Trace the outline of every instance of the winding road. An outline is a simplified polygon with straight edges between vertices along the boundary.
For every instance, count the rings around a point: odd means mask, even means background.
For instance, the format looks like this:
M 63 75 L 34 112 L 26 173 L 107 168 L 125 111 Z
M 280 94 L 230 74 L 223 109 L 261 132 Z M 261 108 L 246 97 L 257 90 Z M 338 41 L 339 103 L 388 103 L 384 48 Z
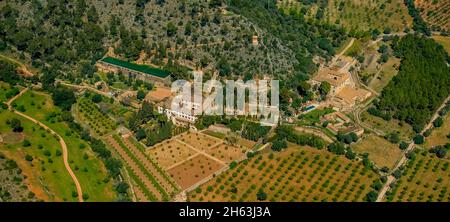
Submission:
M 67 171 L 70 175 L 72 179 L 75 184 L 77 190 L 78 198 L 79 202 L 83 202 L 82 191 L 82 190 L 81 186 L 76 176 L 70 167 L 68 160 L 68 153 L 67 146 L 65 142 L 62 137 L 50 128 L 41 122 L 25 114 L 13 109 L 11 103 L 25 93 L 29 89 L 25 88 L 17 95 L 12 98 L 6 103 L 10 111 L 11 111 L 27 119 L 40 126 L 49 131 L 49 132 L 57 137 L 60 144 L 62 148 L 63 158 L 64 165 Z

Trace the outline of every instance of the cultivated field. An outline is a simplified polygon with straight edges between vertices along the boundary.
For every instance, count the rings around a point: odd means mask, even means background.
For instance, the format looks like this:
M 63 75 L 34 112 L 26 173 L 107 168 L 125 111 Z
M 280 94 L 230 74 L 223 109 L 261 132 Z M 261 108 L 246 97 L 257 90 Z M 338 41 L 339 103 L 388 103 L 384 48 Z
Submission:
M 183 190 L 194 188 L 197 184 L 202 183 L 219 174 L 221 171 L 226 169 L 231 162 L 241 160 L 246 157 L 246 152 L 249 148 L 242 144 L 249 144 L 244 141 L 237 141 L 236 145 L 226 144 L 222 139 L 199 132 L 186 132 L 181 134 L 147 149 L 148 155 L 157 161 L 159 165 L 165 168 L 170 175 Z
M 212 159 L 202 154 L 198 154 L 194 156 L 194 157 L 183 162 L 179 165 L 175 166 L 168 170 L 168 172 L 176 182 L 180 185 L 183 190 L 187 189 L 196 184 L 200 182 L 206 178 L 213 176 L 220 170 L 226 168 L 227 166 Z
M 406 202 L 450 202 L 450 192 L 448 192 L 448 188 L 450 187 L 449 160 L 442 159 L 438 159 L 434 154 L 430 154 L 426 149 L 421 151 L 416 151 L 416 157 L 408 162 L 401 177 L 392 190 L 388 194 L 386 200 L 390 202 Z
M 307 9 L 306 17 L 313 18 L 317 18 L 318 11 L 324 11 L 321 21 L 328 21 L 336 24 L 341 25 L 349 30 L 367 30 L 376 28 L 382 31 L 387 27 L 391 28 L 395 32 L 401 31 L 406 27 L 410 27 L 412 23 L 412 18 L 409 16 L 408 11 L 402 0 L 381 0 L 377 1 L 357 0 L 327 0 L 328 4 L 322 9 L 320 9 L 319 3 L 308 5 L 296 0 L 282 0 L 278 2 L 278 7 L 285 9 L 293 9 L 300 11 L 302 7 L 308 8 Z
M 242 159 L 245 155 L 246 150 L 241 147 L 225 144 L 221 144 L 212 148 L 205 152 L 207 153 L 214 157 L 215 157 L 228 164 L 236 160 Z
M 380 168 L 385 166 L 391 169 L 393 168 L 402 155 L 402 151 L 400 149 L 398 144 L 393 144 L 381 137 L 374 135 L 369 135 L 358 142 L 352 146 L 352 150 L 360 154 L 367 153 L 369 154 L 369 159 L 375 163 Z
M 194 132 L 196 133 L 192 133 L 188 132 L 190 133 L 181 134 L 177 139 L 178 140 L 200 150 L 207 150 L 216 145 L 223 142 L 222 140 L 213 137 L 202 133 Z
M 158 144 L 157 144 L 150 149 L 148 149 L 148 154 L 158 161 L 159 165 L 160 165 L 166 169 L 175 164 L 179 163 L 197 153 L 188 147 L 181 143 L 176 140 L 167 140 L 163 142 Z
M 102 136 L 112 131 L 116 128 L 116 124 L 107 114 L 102 112 L 98 106 L 89 99 L 84 97 L 79 99 L 76 105 L 76 110 L 79 115 L 84 123 L 89 127 L 90 131 L 95 132 L 97 135 Z
M 189 200 L 194 201 L 254 201 L 258 200 L 277 201 L 363 201 L 375 180 L 378 180 L 378 175 L 371 170 L 366 168 L 359 162 L 351 161 L 341 156 L 337 156 L 326 151 L 290 144 L 288 149 L 279 153 L 270 152 L 257 155 L 238 164 L 235 168 L 231 169 L 193 191 L 189 193 Z
M 446 0 L 415 0 L 415 7 L 419 10 L 422 17 L 430 26 L 438 28 L 444 30 L 449 30 L 450 26 L 450 1 Z
M 143 149 L 133 138 L 127 137 L 124 138 L 117 135 L 113 135 L 106 138 L 107 143 L 114 148 L 115 151 L 125 163 L 127 171 L 133 182 L 136 186 L 134 186 L 136 196 L 139 201 L 168 201 L 177 192 L 178 188 L 158 165 L 144 153 Z

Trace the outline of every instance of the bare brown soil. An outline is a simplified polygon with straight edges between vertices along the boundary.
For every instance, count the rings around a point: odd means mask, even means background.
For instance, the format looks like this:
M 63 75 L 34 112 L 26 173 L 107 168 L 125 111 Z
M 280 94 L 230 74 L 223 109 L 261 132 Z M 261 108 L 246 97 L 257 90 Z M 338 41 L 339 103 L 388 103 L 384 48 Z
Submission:
M 182 189 L 186 189 L 197 183 L 203 179 L 207 177 L 212 175 L 219 170 L 224 166 L 217 162 L 201 154 L 189 160 L 188 160 L 177 166 L 167 171 L 170 172 L 169 173 L 180 186 Z

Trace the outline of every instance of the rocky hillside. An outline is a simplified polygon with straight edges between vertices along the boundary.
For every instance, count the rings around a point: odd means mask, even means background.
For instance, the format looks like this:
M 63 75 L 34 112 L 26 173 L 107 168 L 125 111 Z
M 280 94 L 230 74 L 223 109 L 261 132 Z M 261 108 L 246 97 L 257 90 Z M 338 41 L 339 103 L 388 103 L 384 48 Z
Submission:
M 113 0 L 109 1 L 87 0 L 35 0 L 31 1 L 10 0 L 0 2 L 0 50 L 19 53 L 23 59 L 28 59 L 35 66 L 43 68 L 50 67 L 65 68 L 66 78 L 81 77 L 92 71 L 92 64 L 110 49 L 110 53 L 128 60 L 146 62 L 165 67 L 175 71 L 175 78 L 185 77 L 185 69 L 180 69 L 178 64 L 192 68 L 203 68 L 213 74 L 216 70 L 222 76 L 243 76 L 250 78 L 255 75 L 280 74 L 311 70 L 304 68 L 311 65 L 311 60 L 314 55 L 328 57 L 333 54 L 333 47 L 337 47 L 342 39 L 335 40 L 330 34 L 330 30 L 345 38 L 343 34 L 335 31 L 333 27 L 317 27 L 306 22 L 301 15 L 283 15 L 277 10 L 275 1 L 269 1 L 265 4 L 257 1 L 242 0 L 226 1 L 231 5 L 227 5 L 220 0 L 196 0 L 192 1 L 180 0 L 167 1 L 163 0 Z M 286 35 L 280 35 L 279 31 L 286 31 Z M 265 17 L 270 23 L 262 21 Z M 252 41 L 255 35 L 258 41 Z

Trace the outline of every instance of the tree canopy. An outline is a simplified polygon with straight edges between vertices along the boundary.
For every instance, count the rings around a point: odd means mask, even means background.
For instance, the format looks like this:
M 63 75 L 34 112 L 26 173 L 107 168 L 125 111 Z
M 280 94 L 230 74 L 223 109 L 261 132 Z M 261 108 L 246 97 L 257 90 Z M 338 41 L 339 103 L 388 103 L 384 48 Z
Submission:
M 413 126 L 417 133 L 424 127 L 438 107 L 441 105 L 450 92 L 450 70 L 447 64 L 447 54 L 443 47 L 431 39 L 414 35 L 407 35 L 398 41 L 394 41 L 394 47 L 395 52 L 401 59 L 401 63 L 398 74 L 392 80 L 383 90 L 380 98 L 376 105 L 377 109 L 381 115 L 387 115 L 397 119 L 405 121 Z M 373 109 L 371 113 L 375 113 Z

